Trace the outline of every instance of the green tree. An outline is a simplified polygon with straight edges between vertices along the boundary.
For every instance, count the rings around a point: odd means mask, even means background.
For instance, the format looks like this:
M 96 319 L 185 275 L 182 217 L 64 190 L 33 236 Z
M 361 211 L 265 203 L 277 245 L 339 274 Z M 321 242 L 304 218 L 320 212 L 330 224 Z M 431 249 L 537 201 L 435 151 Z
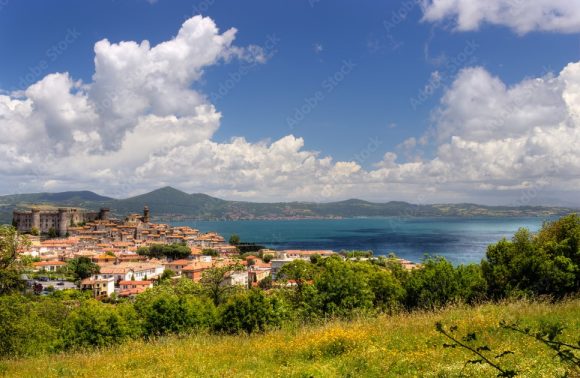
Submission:
M 68 261 L 68 267 L 69 271 L 73 273 L 78 280 L 82 280 L 90 277 L 95 274 L 98 274 L 101 268 L 96 264 L 92 262 L 89 258 L 82 256 L 81 257 L 75 258 Z
M 455 269 L 451 263 L 442 257 L 429 257 L 424 260 L 421 268 L 412 271 L 405 283 L 406 296 L 405 297 L 405 304 L 408 309 L 420 308 L 429 309 L 437 309 L 460 299 L 460 283 Z
M 163 255 L 174 260 L 179 259 L 184 259 L 191 256 L 191 249 L 185 245 L 181 244 L 172 244 L 163 246 Z
M 554 222 L 546 223 L 536 237 L 526 229 L 518 230 L 511 241 L 504 240 L 489 246 L 485 258 L 481 264 L 482 271 L 489 288 L 489 295 L 496 299 L 508 296 L 537 295 L 550 295 L 561 297 L 580 290 L 580 261 L 578 253 L 580 234 L 580 221 L 577 215 L 573 214 L 562 218 Z
M 202 255 L 207 256 L 218 257 L 219 255 L 219 253 L 214 249 L 207 248 L 202 250 Z
M 62 319 L 62 313 L 65 306 L 58 302 L 47 299 L 38 302 L 17 294 L 0 295 L 0 333 L 0 357 L 9 358 L 37 355 L 46 352 L 52 351 L 54 347 L 58 330 L 57 326 Z
M 19 278 L 23 270 L 23 265 L 18 259 L 18 253 L 20 249 L 28 247 L 30 244 L 27 238 L 19 234 L 17 230 L 11 226 L 0 226 L 0 294 L 5 294 L 17 290 L 23 289 L 25 283 Z
M 310 262 L 315 265 L 319 264 L 321 262 L 322 258 L 319 254 L 315 254 L 311 256 L 310 257 Z
M 331 315 L 348 316 L 357 311 L 363 311 L 372 308 L 374 296 L 373 292 L 368 283 L 368 279 L 358 274 L 352 262 L 345 262 L 338 258 L 331 257 L 324 260 L 324 271 L 315 279 L 315 285 L 320 297 L 321 304 L 323 312 Z
M 167 281 L 168 280 L 175 276 L 175 272 L 171 270 L 167 269 L 162 273 L 162 274 L 159 279 L 159 282 Z
M 159 258 L 166 257 L 172 259 L 181 259 L 188 258 L 191 254 L 191 249 L 185 245 L 180 243 L 174 243 L 169 245 L 157 244 L 152 245 L 149 247 L 142 247 L 138 248 L 137 253 L 140 255 L 146 256 L 152 258 Z
M 291 280 L 295 282 L 298 290 L 301 290 L 304 285 L 309 281 L 313 279 L 317 271 L 313 264 L 303 260 L 298 259 L 285 264 L 284 264 L 278 273 L 276 278 L 280 280 L 284 280 L 286 281 Z
M 265 254 L 264 256 L 263 254 L 262 260 L 266 263 L 271 263 L 269 262 L 273 259 L 273 255 L 271 254 Z
M 240 244 L 240 239 L 239 235 L 236 234 L 232 234 L 229 239 L 229 244 L 232 245 L 236 246 Z
M 188 332 L 194 330 L 210 328 L 214 324 L 216 316 L 216 310 L 211 300 L 203 296 L 199 285 L 188 279 L 182 279 L 175 281 L 166 281 L 138 295 L 135 301 L 135 308 L 143 326 L 143 331 L 146 337 L 158 336 L 167 334 Z
M 373 294 L 373 306 L 378 310 L 392 312 L 398 309 L 405 293 L 402 285 L 388 269 L 380 268 L 367 263 L 357 263 L 355 267 L 362 279 L 366 279 Z
M 211 299 L 216 307 L 224 301 L 229 293 L 239 289 L 238 287 L 226 285 L 227 276 L 232 272 L 245 270 L 243 266 L 239 264 L 231 266 L 226 266 L 210 268 L 203 272 L 201 282 L 203 288 L 207 296 Z
M 477 304 L 483 302 L 488 298 L 487 294 L 488 290 L 487 284 L 480 265 L 478 264 L 470 264 L 468 265 L 461 265 L 456 268 L 456 273 L 459 284 L 459 297 L 468 304 Z
M 118 344 L 131 336 L 137 336 L 138 329 L 136 325 L 130 322 L 136 317 L 125 317 L 120 314 L 117 307 L 113 305 L 103 304 L 94 300 L 89 300 L 82 303 L 78 308 L 74 310 L 66 317 L 59 336 L 61 348 L 65 350 L 76 349 L 84 349 L 90 347 L 103 347 Z
M 234 334 L 242 332 L 249 334 L 256 332 L 264 332 L 268 327 L 277 326 L 281 323 L 274 303 L 260 290 L 252 289 L 245 292 L 237 294 L 229 299 L 225 304 L 221 306 L 219 314 L 219 320 L 217 324 L 217 329 L 225 332 Z
M 48 232 L 48 237 L 52 239 L 58 237 L 58 234 L 55 228 L 53 227 L 51 227 Z
M 260 281 L 259 280 L 258 287 L 259 287 L 264 290 L 268 290 L 272 288 L 272 280 L 271 276 L 268 276 L 266 277 Z
M 30 234 L 33 236 L 39 236 L 40 234 L 40 232 L 38 228 L 34 227 L 32 227 L 30 231 Z
M 214 323 L 214 308 L 212 303 L 208 300 L 201 298 L 190 296 L 180 296 L 176 294 L 166 295 L 159 295 L 139 296 L 134 306 L 142 319 L 144 333 L 147 337 L 171 334 L 176 334 L 207 328 Z
M 373 251 L 368 250 L 362 251 L 364 250 L 353 250 L 349 251 L 344 250 L 339 253 L 347 258 L 369 258 L 373 256 Z

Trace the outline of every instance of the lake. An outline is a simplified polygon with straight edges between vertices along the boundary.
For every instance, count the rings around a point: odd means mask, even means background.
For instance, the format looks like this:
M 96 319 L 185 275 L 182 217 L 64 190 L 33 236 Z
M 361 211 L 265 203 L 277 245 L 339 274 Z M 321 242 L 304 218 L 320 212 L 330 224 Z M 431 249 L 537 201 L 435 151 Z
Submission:
M 224 236 L 227 240 L 231 234 L 238 234 L 243 242 L 252 242 L 276 249 L 328 249 L 336 251 L 347 249 L 372 250 L 377 255 L 385 255 L 392 252 L 403 258 L 416 262 L 420 261 L 426 253 L 443 256 L 455 264 L 478 262 L 484 257 L 487 245 L 494 243 L 504 237 L 510 238 L 518 228 L 525 227 L 532 231 L 537 231 L 546 219 L 538 217 L 515 217 L 503 218 L 491 217 L 471 218 L 453 217 L 439 218 L 384 217 L 386 218 L 358 218 L 330 220 L 288 220 L 270 221 L 258 220 L 236 221 L 195 221 L 173 222 L 174 225 L 187 225 L 198 229 L 203 232 L 214 231 Z

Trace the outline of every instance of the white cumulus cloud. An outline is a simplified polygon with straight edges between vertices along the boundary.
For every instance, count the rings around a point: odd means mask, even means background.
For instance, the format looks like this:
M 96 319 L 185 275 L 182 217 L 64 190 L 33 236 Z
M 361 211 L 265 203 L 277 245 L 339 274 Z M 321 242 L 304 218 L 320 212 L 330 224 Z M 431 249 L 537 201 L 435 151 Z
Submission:
M 188 190 L 239 193 L 256 193 L 255 188 L 265 188 L 264 197 L 276 196 L 310 195 L 307 176 L 330 182 L 335 175 L 343 180 L 361 168 L 352 163 L 333 163 L 331 159 L 319 157 L 317 152 L 303 150 L 304 140 L 290 135 L 272 143 L 251 143 L 242 138 L 236 138 L 227 143 L 215 143 L 212 138 L 219 125 L 221 115 L 203 94 L 191 87 L 203 76 L 205 69 L 220 62 L 236 60 L 264 63 L 268 58 L 260 46 L 239 47 L 234 45 L 236 30 L 231 28 L 221 34 L 212 19 L 196 16 L 184 22 L 176 37 L 152 47 L 148 41 L 139 42 L 127 41 L 112 43 L 106 39 L 95 43 L 95 72 L 90 83 L 77 82 L 67 73 L 50 74 L 20 93 L 0 95 L 0 129 L 6 137 L 0 140 L 0 174 L 3 178 L 0 190 L 7 193 L 35 190 L 58 190 L 85 188 L 120 196 L 169 184 Z
M 221 115 L 206 95 L 193 88 L 209 66 L 236 60 L 265 62 L 264 50 L 256 46 L 242 47 L 234 45 L 236 29 L 220 32 L 212 19 L 196 16 L 186 21 L 174 38 L 152 47 L 148 41 L 113 43 L 105 39 L 95 44 L 95 73 L 89 83 L 76 80 L 67 73 L 51 73 L 22 92 L 0 94 L 0 192 L 8 193 L 50 190 L 90 189 L 105 194 L 121 197 L 169 185 L 191 192 L 205 192 L 222 197 L 258 200 L 313 200 L 320 201 L 358 197 L 378 200 L 401 199 L 416 202 L 472 201 L 503 202 L 517 201 L 526 190 L 539 188 L 548 192 L 557 191 L 568 199 L 577 197 L 580 171 L 580 63 L 571 63 L 558 73 L 546 73 L 510 86 L 480 66 L 462 70 L 443 95 L 438 109 L 433 113 L 433 154 L 417 153 L 427 145 L 425 135 L 399 141 L 403 158 L 391 151 L 384 151 L 384 158 L 367 169 L 354 161 L 338 161 L 306 148 L 303 138 L 289 135 L 272 142 L 251 142 L 240 136 L 224 143 L 215 141 L 214 136 L 219 127 Z
M 533 31 L 542 31 L 566 33 L 575 33 L 580 31 L 580 2 L 576 0 L 423 0 L 424 19 L 428 21 L 440 21 L 450 19 L 455 23 L 457 30 L 464 31 L 478 30 L 482 24 L 489 24 L 505 26 L 511 28 L 519 34 L 523 34 Z

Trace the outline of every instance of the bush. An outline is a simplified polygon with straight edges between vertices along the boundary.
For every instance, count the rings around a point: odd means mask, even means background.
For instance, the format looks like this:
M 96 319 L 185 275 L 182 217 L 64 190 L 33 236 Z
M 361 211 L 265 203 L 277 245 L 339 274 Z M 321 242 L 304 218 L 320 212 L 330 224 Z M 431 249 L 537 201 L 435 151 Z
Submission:
M 249 334 L 256 332 L 263 332 L 269 327 L 278 326 L 280 323 L 280 318 L 274 301 L 270 301 L 261 290 L 252 289 L 234 296 L 229 299 L 225 304 L 220 307 L 220 311 L 219 320 L 216 327 L 218 331 L 234 334 L 242 332 Z
M 161 285 L 139 295 L 135 303 L 135 309 L 141 321 L 144 335 L 150 337 L 181 333 L 210 328 L 215 323 L 215 308 L 209 299 L 192 295 L 199 288 L 194 284 L 188 285 L 184 282 L 174 286 Z
M 343 316 L 349 316 L 356 310 L 364 310 L 369 309 L 373 306 L 374 295 L 372 290 L 368 283 L 368 278 L 363 275 L 359 275 L 354 267 L 354 263 L 349 262 L 345 262 L 338 258 L 327 258 L 324 262 L 324 270 L 315 281 L 315 286 L 319 294 L 322 310 L 325 314 Z
M 82 303 L 77 309 L 73 310 L 65 320 L 59 335 L 60 343 L 61 348 L 66 350 L 73 349 L 83 349 L 91 347 L 104 347 L 120 343 L 130 336 L 138 336 L 138 326 L 134 324 L 135 316 L 129 317 L 122 316 L 118 308 L 113 305 L 103 304 L 94 300 L 89 300 Z
M 407 309 L 421 308 L 426 309 L 433 309 L 440 308 L 452 302 L 459 300 L 461 289 L 459 280 L 455 269 L 452 264 L 442 257 L 428 257 L 423 262 L 423 266 L 419 269 L 413 270 L 404 284 L 406 293 L 404 302 Z
M 488 283 L 490 296 L 496 299 L 512 296 L 550 295 L 560 297 L 576 292 L 580 289 L 580 219 L 577 215 L 573 214 L 551 223 L 546 223 L 535 237 L 527 229 L 520 229 L 514 236 L 511 241 L 503 240 L 488 247 L 486 257 L 481 264 L 483 275 Z
M 373 306 L 379 310 L 391 312 L 399 308 L 401 302 L 404 297 L 405 292 L 401 284 L 393 275 L 389 270 L 375 269 L 368 275 L 368 283 L 370 288 L 373 293 Z
M 175 243 L 169 245 L 155 244 L 148 247 L 142 247 L 138 248 L 137 253 L 151 258 L 159 258 L 166 257 L 172 259 L 183 259 L 189 257 L 191 254 L 191 249 L 184 244 Z
M 35 355 L 53 350 L 58 330 L 56 324 L 60 318 L 54 314 L 47 312 L 42 313 L 42 309 L 44 301 L 36 302 L 19 295 L 6 295 L 0 297 L 0 356 L 5 357 L 19 357 Z M 54 315 L 53 319 L 48 316 Z M 57 306 L 62 310 L 62 306 Z M 61 311 L 54 311 L 57 313 Z
M 486 300 L 487 296 L 488 287 L 480 265 L 474 264 L 467 265 L 461 265 L 455 269 L 459 283 L 459 297 L 465 302 L 469 304 L 476 304 Z
M 92 262 L 90 258 L 81 256 L 82 257 L 75 258 L 68 261 L 67 266 L 69 271 L 73 273 L 78 280 L 82 280 L 90 277 L 95 274 L 99 273 L 100 267 L 96 264 Z

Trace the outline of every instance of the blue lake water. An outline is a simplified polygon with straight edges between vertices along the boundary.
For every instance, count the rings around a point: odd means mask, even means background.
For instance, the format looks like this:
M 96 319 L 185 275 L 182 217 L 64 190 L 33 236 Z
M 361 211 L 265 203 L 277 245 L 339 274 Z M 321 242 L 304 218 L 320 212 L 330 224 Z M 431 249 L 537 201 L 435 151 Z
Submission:
M 385 255 L 392 252 L 403 258 L 417 262 L 421 260 L 426 253 L 443 256 L 456 264 L 474 262 L 478 262 L 484 257 L 487 245 L 496 242 L 504 237 L 510 238 L 518 228 L 525 227 L 532 231 L 537 231 L 546 219 L 537 217 L 483 218 L 461 218 L 457 217 L 439 218 L 413 218 L 387 217 L 385 218 L 358 218 L 333 220 L 227 221 L 198 221 L 174 222 L 173 225 L 187 225 L 198 229 L 203 232 L 214 231 L 219 233 L 227 239 L 232 234 L 238 234 L 243 242 L 254 242 L 275 249 L 328 249 L 336 251 L 348 249 L 372 250 L 375 255 Z

